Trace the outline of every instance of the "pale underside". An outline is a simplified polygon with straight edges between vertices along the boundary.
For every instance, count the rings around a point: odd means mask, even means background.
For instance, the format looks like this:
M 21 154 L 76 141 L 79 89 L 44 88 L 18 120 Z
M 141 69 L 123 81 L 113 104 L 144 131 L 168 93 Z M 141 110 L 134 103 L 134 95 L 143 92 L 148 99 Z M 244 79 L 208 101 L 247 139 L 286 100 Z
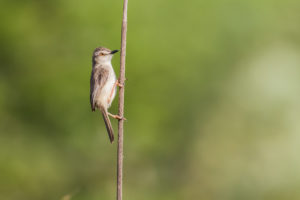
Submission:
M 109 66 L 96 66 L 93 70 L 91 80 L 91 102 L 92 110 L 96 110 L 94 109 L 97 108 L 103 107 L 107 109 L 110 107 L 113 100 L 116 94 L 116 90 L 115 86 L 116 78 L 115 74 L 111 65 Z

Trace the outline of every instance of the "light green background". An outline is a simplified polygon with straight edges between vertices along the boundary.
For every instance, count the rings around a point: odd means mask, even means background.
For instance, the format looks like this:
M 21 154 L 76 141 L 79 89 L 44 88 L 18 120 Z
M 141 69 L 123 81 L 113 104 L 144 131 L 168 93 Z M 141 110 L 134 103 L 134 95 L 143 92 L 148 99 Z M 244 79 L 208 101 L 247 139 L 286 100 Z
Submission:
M 129 0 L 127 55 L 126 69 L 125 116 L 128 120 L 125 124 L 124 165 L 124 200 L 300 200 L 300 25 L 300 2 L 295 0 L 278 1 L 274 0 L 190 0 L 186 1 L 172 0 L 155 0 L 147 1 Z M 120 49 L 120 36 L 122 9 L 122 1 L 80 0 L 27 0 L 22 1 L 2 0 L 0 8 L 0 94 L 0 200 L 60 200 L 64 195 L 71 194 L 73 200 L 102 200 L 115 199 L 116 177 L 116 143 L 110 145 L 100 112 L 92 113 L 89 104 L 89 80 L 91 69 L 91 57 L 93 49 L 100 45 L 113 49 Z M 119 54 L 113 60 L 114 69 L 119 73 Z M 117 114 L 117 99 L 110 111 Z M 117 130 L 116 121 L 113 128 Z

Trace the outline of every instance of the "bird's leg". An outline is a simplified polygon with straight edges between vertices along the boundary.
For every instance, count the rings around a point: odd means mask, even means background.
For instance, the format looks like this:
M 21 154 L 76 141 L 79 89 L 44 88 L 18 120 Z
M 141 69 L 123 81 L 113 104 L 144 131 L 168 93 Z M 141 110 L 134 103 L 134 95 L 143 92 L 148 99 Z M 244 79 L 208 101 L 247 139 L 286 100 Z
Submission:
M 123 87 L 123 85 L 118 82 L 120 81 L 116 80 L 116 82 L 115 82 L 110 94 L 109 98 L 108 98 L 107 102 L 110 103 L 112 97 L 116 86 Z
M 119 82 L 119 79 L 118 81 L 117 79 L 115 84 L 122 88 L 123 87 L 125 86 Z
M 110 101 L 111 98 L 113 94 L 113 92 L 116 86 L 118 86 L 122 88 L 123 87 L 125 86 L 122 84 L 120 84 L 119 80 L 116 80 L 116 81 L 111 92 L 110 97 L 108 100 Z M 127 119 L 118 115 L 114 115 L 108 112 L 108 115 L 116 119 L 121 120 L 127 120 Z
M 116 119 L 121 120 L 128 120 L 126 118 L 122 117 L 121 117 L 118 115 L 114 115 L 108 112 L 108 115 Z

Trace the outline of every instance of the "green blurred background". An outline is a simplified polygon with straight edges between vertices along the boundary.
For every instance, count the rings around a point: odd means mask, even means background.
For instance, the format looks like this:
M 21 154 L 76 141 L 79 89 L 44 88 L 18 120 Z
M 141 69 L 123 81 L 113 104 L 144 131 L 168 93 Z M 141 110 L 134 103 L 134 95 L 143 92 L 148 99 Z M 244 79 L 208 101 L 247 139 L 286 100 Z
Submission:
M 157 0 L 147 1 L 129 0 L 126 76 L 125 118 L 129 119 L 125 122 L 124 199 L 133 200 L 271 200 L 300 199 L 300 61 L 300 2 L 295 0 L 278 1 L 274 0 L 191 0 L 187 1 L 171 0 Z M 0 60 L 0 200 L 59 200 L 70 195 L 72 200 L 115 199 L 116 181 L 116 143 L 110 145 L 100 112 L 92 113 L 89 104 L 89 81 L 91 69 L 91 56 L 94 48 L 101 45 L 113 49 L 119 49 L 122 11 L 122 1 L 86 0 L 42 0 L 1 0 L 0 16 Z M 119 73 L 119 54 L 113 60 L 114 69 Z M 117 114 L 117 99 L 110 111 Z M 117 130 L 117 124 L 115 120 L 113 129 Z

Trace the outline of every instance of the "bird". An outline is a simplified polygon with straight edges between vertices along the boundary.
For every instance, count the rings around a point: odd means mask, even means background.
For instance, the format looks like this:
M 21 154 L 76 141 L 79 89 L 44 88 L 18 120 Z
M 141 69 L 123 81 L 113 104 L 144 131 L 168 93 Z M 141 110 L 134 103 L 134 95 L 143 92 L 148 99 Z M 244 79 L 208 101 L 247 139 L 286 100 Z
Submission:
M 101 112 L 103 117 L 108 134 L 111 144 L 114 140 L 114 133 L 111 122 L 108 116 L 110 116 L 116 119 L 122 119 L 120 116 L 109 113 L 108 110 L 112 103 L 115 97 L 116 93 L 116 86 L 123 87 L 123 85 L 119 83 L 111 63 L 114 54 L 118 52 L 118 50 L 111 50 L 107 48 L 103 47 L 98 47 L 93 51 L 92 62 L 92 70 L 90 80 L 90 102 L 92 111 L 95 111 L 97 108 Z

